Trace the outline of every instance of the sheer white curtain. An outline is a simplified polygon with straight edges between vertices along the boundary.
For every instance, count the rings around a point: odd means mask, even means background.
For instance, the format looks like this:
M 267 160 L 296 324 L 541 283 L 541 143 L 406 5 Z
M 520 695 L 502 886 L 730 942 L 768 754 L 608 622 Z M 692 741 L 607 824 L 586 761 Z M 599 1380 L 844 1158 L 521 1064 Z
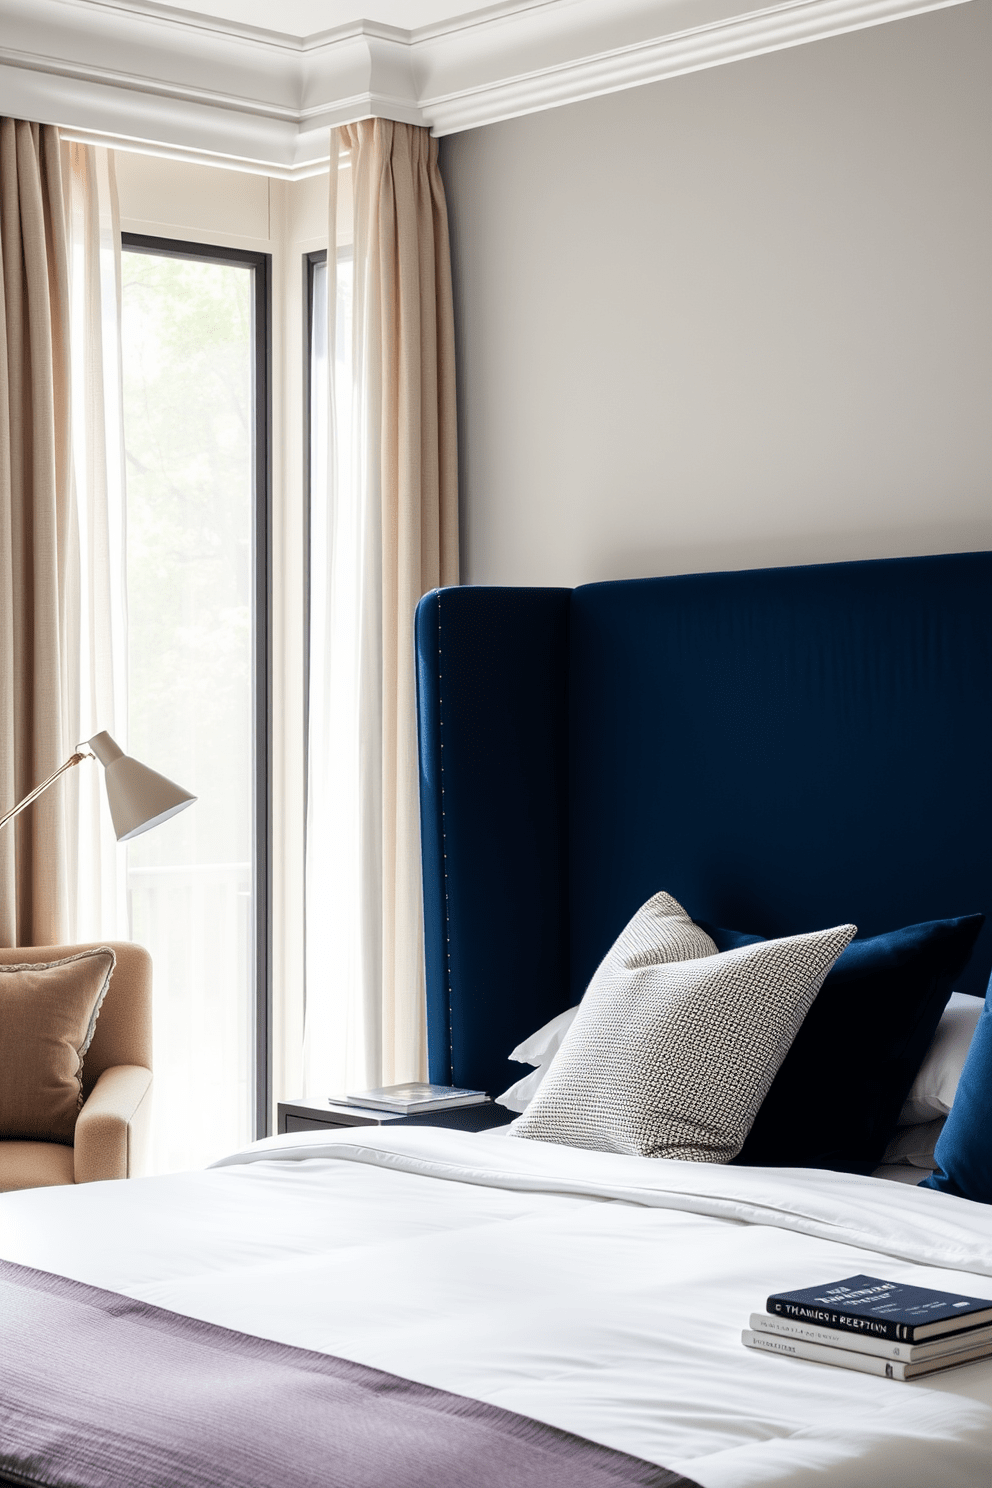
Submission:
M 110 151 L 64 141 L 61 146 L 69 282 L 71 399 L 70 592 L 64 640 L 69 684 L 66 713 L 70 746 L 106 729 L 126 749 L 127 638 L 126 634 L 125 483 L 122 417 L 120 306 L 120 229 L 113 155 Z M 126 889 L 126 852 L 116 843 L 103 793 L 102 767 L 87 763 L 70 773 L 66 798 L 68 838 L 69 941 L 129 937 Z
M 425 130 L 384 120 L 368 120 L 332 133 L 329 204 L 328 347 L 339 351 L 328 357 L 329 453 L 325 492 L 312 491 L 309 773 L 307 839 L 307 968 L 304 1064 L 307 1095 L 313 1099 L 426 1075 L 413 619 L 417 599 L 433 586 L 457 582 L 457 500 L 453 328 L 447 216 L 434 141 Z M 343 153 L 351 167 L 353 284 L 350 328 L 337 324 L 344 302 L 338 291 L 345 258 L 336 252 L 339 161 Z

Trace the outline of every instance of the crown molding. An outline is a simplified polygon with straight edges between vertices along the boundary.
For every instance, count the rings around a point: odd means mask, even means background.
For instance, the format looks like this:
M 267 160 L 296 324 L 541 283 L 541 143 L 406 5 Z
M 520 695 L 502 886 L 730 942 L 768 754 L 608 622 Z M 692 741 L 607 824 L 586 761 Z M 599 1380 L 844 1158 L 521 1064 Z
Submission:
M 714 20 L 590 56 L 522 72 L 518 75 L 420 97 L 424 122 L 439 136 L 566 104 L 866 28 L 956 4 L 967 0 L 840 0 L 789 0 L 765 9 Z
M 359 20 L 315 33 L 298 33 L 284 32 L 149 0 L 61 0 L 65 4 L 74 6 L 85 5 L 90 11 L 101 10 L 118 15 L 154 19 L 174 29 L 181 28 L 192 34 L 215 34 L 234 39 L 256 41 L 264 46 L 279 47 L 292 51 L 306 52 L 330 43 L 340 36 L 351 34 L 358 27 L 368 28 L 371 33 L 408 41 L 432 38 L 456 31 L 463 31 L 499 18 L 559 4 L 561 0 L 505 0 L 411 30 L 396 27 L 373 21 Z
M 969 0 L 796 0 L 744 12 L 738 0 L 517 0 L 413 31 L 364 21 L 303 37 L 167 9 L 151 0 L 0 0 L 0 114 L 59 124 L 67 137 L 295 179 L 326 169 L 330 127 L 378 116 L 428 126 L 439 136 L 939 9 Z

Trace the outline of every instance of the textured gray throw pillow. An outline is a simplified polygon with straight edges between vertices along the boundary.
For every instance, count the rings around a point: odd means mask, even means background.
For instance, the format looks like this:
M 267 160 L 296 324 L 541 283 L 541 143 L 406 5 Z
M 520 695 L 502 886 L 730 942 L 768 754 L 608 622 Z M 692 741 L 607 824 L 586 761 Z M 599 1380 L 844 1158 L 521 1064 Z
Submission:
M 673 897 L 661 891 L 635 914 L 605 959 L 629 956 L 632 965 L 653 964 L 668 960 L 692 959 L 717 953 L 715 943 L 689 917 Z M 570 1008 L 539 1029 L 515 1048 L 508 1056 L 510 1060 L 537 1067 L 497 1098 L 497 1102 L 518 1113 L 526 1110 L 543 1080 L 578 1010 Z
M 717 948 L 711 937 L 695 923 L 672 895 L 663 891 L 655 894 L 633 916 L 612 946 L 594 976 L 585 996 L 608 967 L 621 964 L 632 969 L 717 955 Z
M 511 1128 L 514 1136 L 620 1153 L 722 1163 L 736 1157 L 772 1081 L 834 961 L 857 932 L 853 925 L 763 942 L 721 954 L 668 895 L 656 895 L 631 921 L 594 974 L 571 1027 L 532 1102 Z

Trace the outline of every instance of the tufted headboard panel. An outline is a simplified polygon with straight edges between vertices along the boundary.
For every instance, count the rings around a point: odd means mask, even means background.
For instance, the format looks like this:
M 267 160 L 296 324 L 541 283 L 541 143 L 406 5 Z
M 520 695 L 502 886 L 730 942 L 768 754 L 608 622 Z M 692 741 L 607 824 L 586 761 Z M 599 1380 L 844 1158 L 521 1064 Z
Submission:
M 434 592 L 421 602 L 417 621 L 429 1033 L 432 1078 L 499 1091 L 524 1071 L 505 1057 L 518 1039 L 579 998 L 599 959 L 636 908 L 658 888 L 667 888 L 698 918 L 766 935 L 781 935 L 852 920 L 868 935 L 917 921 L 984 911 L 990 918 L 960 989 L 983 994 L 992 964 L 992 553 L 637 580 L 561 590 L 462 588 Z

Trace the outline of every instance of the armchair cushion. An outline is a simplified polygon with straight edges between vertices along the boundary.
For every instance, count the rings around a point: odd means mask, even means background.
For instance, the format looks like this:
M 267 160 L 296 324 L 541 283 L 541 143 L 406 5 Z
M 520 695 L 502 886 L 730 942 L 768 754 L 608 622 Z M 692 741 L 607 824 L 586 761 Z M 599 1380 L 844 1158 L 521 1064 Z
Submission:
M 74 1153 L 71 1147 L 59 1143 L 13 1140 L 0 1142 L 0 1193 L 38 1187 L 71 1184 L 74 1180 Z
M 94 947 L 55 961 L 0 965 L 0 1138 L 71 1145 L 83 1096 L 82 1065 L 115 964 L 114 951 L 108 947 Z

